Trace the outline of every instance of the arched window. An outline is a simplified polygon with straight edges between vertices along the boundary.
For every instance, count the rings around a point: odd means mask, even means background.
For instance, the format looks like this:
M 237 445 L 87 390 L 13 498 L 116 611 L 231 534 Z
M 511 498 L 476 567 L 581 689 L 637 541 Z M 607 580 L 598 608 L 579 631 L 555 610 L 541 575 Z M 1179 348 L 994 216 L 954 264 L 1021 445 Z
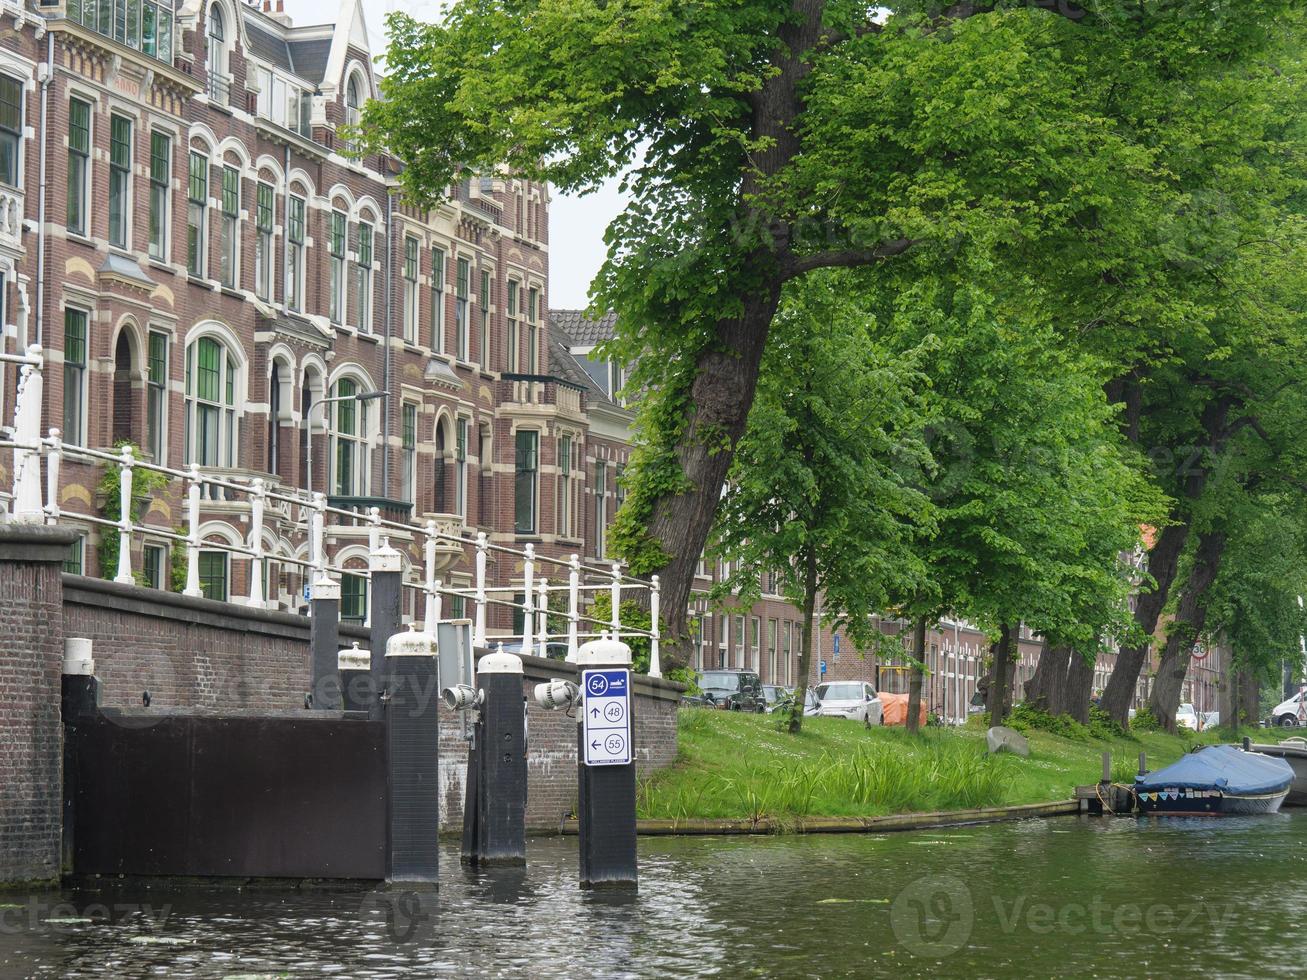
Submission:
M 233 354 L 221 340 L 211 336 L 203 336 L 187 347 L 185 367 L 186 417 L 186 462 L 207 466 L 235 466 L 237 458 L 236 400 L 239 368 Z
M 360 391 L 358 383 L 350 378 L 340 378 L 333 387 L 332 396 L 340 400 L 334 402 L 334 422 L 331 435 L 333 446 L 331 457 L 333 465 L 332 486 L 333 493 L 338 496 L 367 496 L 369 486 L 368 461 L 368 402 L 354 400 Z
M 230 79 L 228 69 L 227 27 L 223 10 L 220 4 L 215 2 L 210 8 L 207 35 L 207 62 L 208 94 L 211 100 L 222 107 L 230 103 Z
M 347 84 L 345 113 L 346 125 L 351 131 L 358 126 L 361 120 L 362 97 L 359 73 L 353 73 Z M 351 152 L 355 152 L 358 147 L 357 141 L 350 139 L 347 143 L 347 149 Z

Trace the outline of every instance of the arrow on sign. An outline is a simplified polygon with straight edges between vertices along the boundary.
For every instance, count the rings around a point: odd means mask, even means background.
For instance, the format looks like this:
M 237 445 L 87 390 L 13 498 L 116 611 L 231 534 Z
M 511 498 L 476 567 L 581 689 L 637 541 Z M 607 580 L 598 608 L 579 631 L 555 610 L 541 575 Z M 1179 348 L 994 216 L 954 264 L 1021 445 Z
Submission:
M 591 746 L 592 749 L 597 750 L 600 744 L 596 741 L 592 741 Z
M 599 709 L 597 708 L 593 708 L 591 713 L 593 717 L 598 717 L 599 713 Z

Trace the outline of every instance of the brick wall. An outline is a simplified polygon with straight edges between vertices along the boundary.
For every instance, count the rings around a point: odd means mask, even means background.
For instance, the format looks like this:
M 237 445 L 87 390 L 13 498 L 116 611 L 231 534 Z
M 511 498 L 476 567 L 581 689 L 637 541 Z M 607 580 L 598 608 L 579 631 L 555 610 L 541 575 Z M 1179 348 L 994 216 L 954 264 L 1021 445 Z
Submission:
M 0 525 L 0 634 L 5 638 L 0 647 L 0 796 L 0 884 L 58 878 L 60 866 L 62 787 L 62 732 L 60 708 L 63 642 L 59 562 L 71 539 L 70 533 L 54 528 Z
M 151 693 L 151 706 L 160 709 L 184 708 L 218 712 L 242 709 L 281 710 L 302 708 L 309 685 L 309 621 L 304 618 L 70 575 L 64 576 L 66 635 L 92 638 L 103 706 L 140 707 L 144 690 Z M 528 828 L 551 831 L 574 810 L 576 793 L 576 721 L 562 713 L 540 709 L 532 698 L 535 683 L 558 677 L 577 680 L 576 665 L 524 656 L 524 695 L 528 700 Z M 641 778 L 668 765 L 675 759 L 678 685 L 639 676 L 635 684 L 636 759 Z M 461 827 L 465 787 L 466 753 L 461 720 L 441 704 L 441 811 L 446 831 Z M 342 645 L 357 639 L 367 648 L 367 631 L 342 626 Z

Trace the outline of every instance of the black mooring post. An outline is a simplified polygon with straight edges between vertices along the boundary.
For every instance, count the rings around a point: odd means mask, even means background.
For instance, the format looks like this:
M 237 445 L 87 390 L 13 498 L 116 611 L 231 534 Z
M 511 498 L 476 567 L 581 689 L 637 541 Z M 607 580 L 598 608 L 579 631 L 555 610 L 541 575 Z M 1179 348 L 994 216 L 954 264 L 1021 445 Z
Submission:
M 632 742 L 634 733 L 633 702 L 629 688 L 630 649 L 626 644 L 608 638 L 585 643 L 577 653 L 581 671 L 581 703 L 578 712 L 578 794 L 580 886 L 584 889 L 637 886 L 636 797 L 636 775 Z M 627 674 L 623 718 L 616 717 L 613 682 L 586 682 L 592 671 L 614 671 Z M 604 764 L 605 749 L 629 759 L 626 764 Z M 588 729 L 587 718 L 594 722 Z
M 470 806 L 464 813 L 463 859 L 472 865 L 525 865 L 525 817 L 527 793 L 526 737 L 522 660 L 518 656 L 501 652 L 483 656 L 477 665 L 477 686 L 480 692 L 473 744 L 468 763 L 468 798 Z
M 437 643 L 433 635 L 412 630 L 392 636 L 386 650 L 385 660 L 387 698 L 384 704 L 387 746 L 387 881 L 436 884 L 438 866 L 439 798 L 438 759 L 439 755 Z
M 401 580 L 402 568 L 400 554 L 390 547 L 388 539 L 383 537 L 381 544 L 370 556 L 369 614 L 370 620 L 370 645 L 373 652 L 388 651 L 388 642 L 399 630 L 401 618 Z M 374 656 L 371 660 L 371 689 L 367 694 L 370 718 L 380 720 L 384 717 L 382 698 L 386 685 L 386 656 Z
M 342 707 L 347 711 L 367 711 L 369 706 L 368 693 L 371 689 L 371 656 L 370 651 L 360 649 L 356 640 L 352 647 L 338 651 L 337 656 L 340 689 L 342 694 Z
M 311 644 L 311 678 L 312 708 L 322 710 L 336 710 L 342 707 L 341 681 L 338 672 L 340 584 L 327 574 L 317 573 L 312 583 L 310 628 Z

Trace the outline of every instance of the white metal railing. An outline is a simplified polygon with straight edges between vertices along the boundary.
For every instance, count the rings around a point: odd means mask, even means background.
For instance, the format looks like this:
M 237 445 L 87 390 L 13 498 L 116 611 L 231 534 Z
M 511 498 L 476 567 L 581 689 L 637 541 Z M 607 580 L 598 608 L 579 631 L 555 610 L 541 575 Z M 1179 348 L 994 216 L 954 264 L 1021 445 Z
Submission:
M 262 575 L 264 558 L 303 569 L 307 578 L 347 573 L 369 579 L 371 573 L 330 564 L 325 545 L 326 535 L 366 522 L 370 554 L 387 544 L 391 532 L 423 541 L 423 579 L 402 584 L 424 597 L 424 622 L 441 622 L 444 597 L 469 599 L 474 605 L 474 642 L 481 646 L 495 640 L 487 634 L 487 609 L 493 605 L 523 611 L 522 652 L 546 655 L 550 642 L 565 642 L 571 661 L 583 639 L 599 635 L 648 637 L 651 644 L 650 675 L 660 676 L 659 577 L 647 581 L 627 574 L 620 563 L 590 564 L 573 554 L 566 558 L 538 555 L 531 543 L 520 549 L 490 542 L 485 532 L 469 533 L 433 518 L 421 524 L 384 519 L 375 505 L 365 514 L 327 504 L 326 494 L 276 489 L 260 477 L 206 471 L 194 464 L 180 470 L 136 457 L 131 445 L 112 452 L 65 444 L 57 427 L 40 436 L 44 357 L 40 348 L 32 345 L 25 354 L 0 354 L 0 369 L 6 363 L 21 365 L 12 432 L 0 429 L 0 450 L 13 450 L 12 510 L 0 509 L 0 520 L 27 523 L 50 523 L 73 520 L 116 530 L 122 535 L 114 581 L 134 583 L 130 542 L 133 535 L 182 543 L 188 556 L 184 595 L 200 597 L 199 556 L 201 549 L 223 551 L 250 561 L 246 605 L 266 607 Z M 121 508 L 117 519 L 81 512 L 63 512 L 60 503 L 60 472 L 65 459 L 118 467 Z M 186 534 L 132 518 L 132 488 L 137 470 L 158 473 L 185 487 Z M 222 516 L 231 517 L 234 504 L 248 507 L 249 529 L 243 544 L 201 538 L 201 513 L 211 499 L 223 500 Z M 308 559 L 264 552 L 262 533 L 268 508 L 288 518 L 307 537 Z M 438 561 L 454 546 L 475 551 L 471 588 L 450 588 L 437 576 Z M 488 559 L 493 552 L 522 561 L 523 585 L 489 586 Z M 648 630 L 621 622 L 622 595 L 648 590 L 652 626 Z M 609 620 L 599 621 L 582 611 L 582 597 L 607 592 L 611 607 Z M 566 590 L 565 632 L 550 633 L 550 597 Z M 567 584 L 551 585 L 543 570 L 557 567 Z M 598 631 L 581 632 L 587 622 Z M 41 463 L 46 464 L 43 496 Z M 524 602 L 514 601 L 520 591 Z

